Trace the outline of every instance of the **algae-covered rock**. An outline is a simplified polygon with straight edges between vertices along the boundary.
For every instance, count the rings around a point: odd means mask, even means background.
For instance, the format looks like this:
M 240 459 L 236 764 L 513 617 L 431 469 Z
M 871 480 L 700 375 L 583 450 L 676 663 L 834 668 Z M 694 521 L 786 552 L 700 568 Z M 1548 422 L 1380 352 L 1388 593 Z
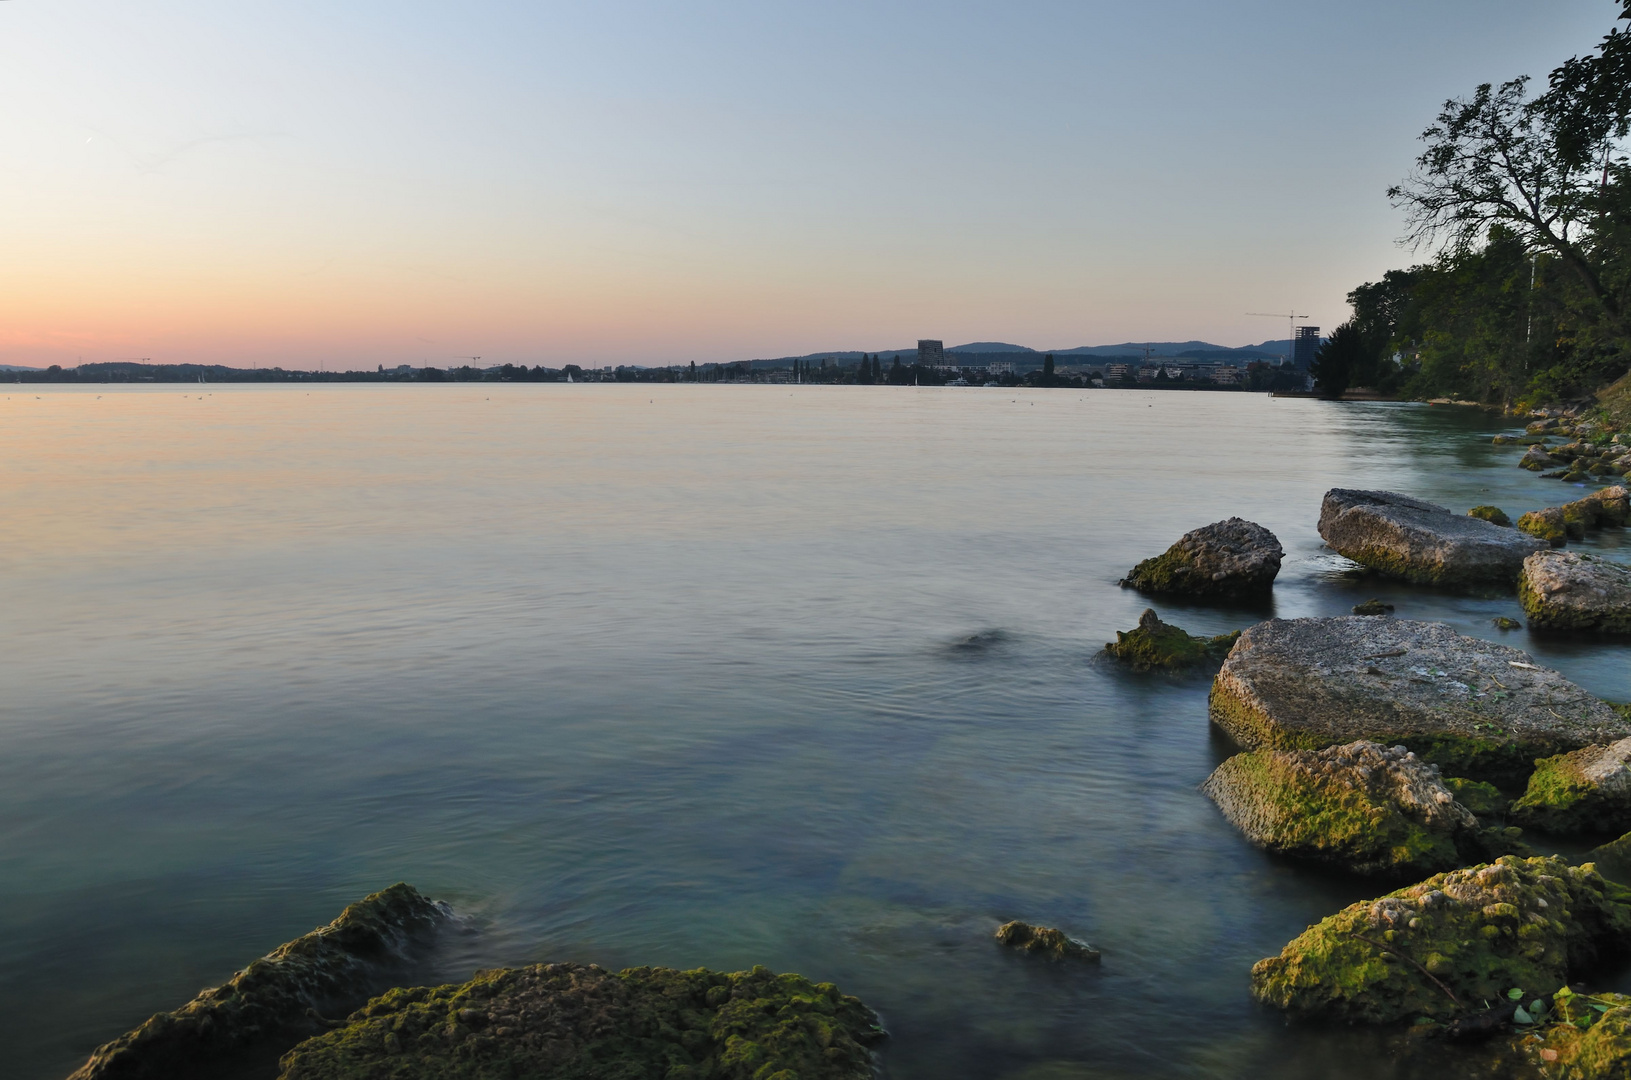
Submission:
M 1564 547 L 1569 537 L 1567 523 L 1562 509 L 1556 507 L 1523 513 L 1518 520 L 1517 529 L 1545 541 L 1553 547 Z
M 1631 737 L 1608 745 L 1594 746 L 1538 761 L 1524 794 L 1510 807 L 1513 819 L 1526 827 L 1559 834 L 1582 833 L 1619 833 L 1631 827 Z
M 1244 631 L 1214 681 L 1210 697 L 1210 718 L 1245 749 L 1316 749 L 1363 739 L 1405 747 L 1449 774 L 1520 787 L 1537 759 L 1631 736 L 1631 722 L 1601 701 L 1514 648 L 1464 636 L 1439 623 L 1345 616 L 1265 621 Z
M 1537 472 L 1553 468 L 1563 463 L 1563 459 L 1553 456 L 1540 444 L 1532 445 L 1519 462 L 1520 467 Z
M 1537 1033 L 1540 1037 L 1537 1053 L 1546 1076 L 1555 1080 L 1618 1080 L 1631 1075 L 1631 997 L 1618 993 L 1582 994 L 1565 985 L 1554 996 L 1544 1024 Z
M 595 966 L 564 963 L 482 972 L 469 983 L 389 991 L 350 1016 L 344 1027 L 301 1044 L 282 1058 L 282 1080 L 510 1080 L 529 1076 L 557 1080 L 641 1080 L 648 1077 L 694 1080 L 869 1080 L 875 1073 L 867 1046 L 883 1036 L 874 1013 L 858 1000 L 794 974 L 777 975 L 763 968 L 728 974 L 699 969 L 632 968 L 614 974 Z
M 1117 641 L 1106 645 L 1105 651 L 1137 670 L 1177 670 L 1205 663 L 1219 664 L 1239 636 L 1239 631 L 1210 638 L 1193 636 L 1178 627 L 1162 622 L 1153 609 L 1146 609 L 1141 616 L 1138 627 L 1134 631 L 1117 632 Z
M 1519 586 L 1519 599 L 1534 628 L 1557 630 L 1576 630 L 1618 634 L 1631 633 L 1631 569 L 1592 554 L 1547 551 L 1537 553 L 1525 560 Z
M 1438 770 L 1402 747 L 1391 748 L 1362 740 L 1317 751 L 1254 751 L 1232 756 L 1219 766 L 1201 788 L 1255 845 L 1277 854 L 1319 862 L 1356 873 L 1416 878 L 1485 858 L 1476 818 L 1441 781 Z
M 1522 629 L 1522 624 L 1518 621 L 1509 617 L 1503 616 L 1498 616 L 1492 619 L 1492 624 L 1498 629 L 1505 631 L 1517 630 Z
M 1471 508 L 1468 512 L 1468 516 L 1489 522 L 1501 527 L 1509 527 L 1512 523 L 1510 518 L 1501 508 L 1490 505 L 1481 505 Z
M 1385 603 L 1378 599 L 1375 598 L 1353 606 L 1351 610 L 1354 615 L 1375 617 L 1376 616 L 1384 616 L 1394 611 L 1394 605 Z
M 1284 551 L 1274 534 L 1260 525 L 1235 517 L 1188 532 L 1162 555 L 1139 562 L 1122 583 L 1146 593 L 1175 594 L 1204 599 L 1235 599 L 1259 596 L 1269 592 L 1281 566 Z
M 1002 924 L 993 935 L 1000 944 L 1019 951 L 1043 955 L 1055 960 L 1074 959 L 1097 961 L 1101 959 L 1101 953 L 1086 943 L 1070 937 L 1056 928 L 1036 926 L 1017 920 Z
M 211 1062 L 253 1050 L 282 1049 L 323 1028 L 313 1017 L 343 1013 L 387 985 L 386 975 L 409 959 L 412 948 L 451 915 L 446 905 L 425 898 L 408 884 L 399 883 L 348 906 L 334 922 L 283 945 L 247 967 L 222 986 L 205 990 L 180 1009 L 155 1015 L 136 1029 L 98 1048 L 69 1080 L 163 1080 L 200 1071 Z
M 1547 996 L 1573 976 L 1625 954 L 1631 936 L 1631 891 L 1607 880 L 1591 866 L 1573 867 L 1560 857 L 1503 857 L 1492 864 L 1450 871 L 1373 901 L 1359 902 L 1309 928 L 1275 956 L 1258 962 L 1251 971 L 1254 997 L 1297 1016 L 1363 1023 L 1387 1023 L 1420 1017 L 1448 1020 L 1480 1010 L 1516 987 Z
M 1459 803 L 1480 819 L 1504 815 L 1512 802 L 1493 785 L 1485 782 L 1456 777 L 1450 777 L 1443 780 L 1445 786 Z
M 1417 583 L 1454 588 L 1506 587 L 1516 581 L 1524 557 L 1542 546 L 1530 536 L 1477 518 L 1455 514 L 1443 507 L 1393 492 L 1333 489 L 1324 496 L 1318 527 L 1321 536 L 1335 551 L 1375 571 Z

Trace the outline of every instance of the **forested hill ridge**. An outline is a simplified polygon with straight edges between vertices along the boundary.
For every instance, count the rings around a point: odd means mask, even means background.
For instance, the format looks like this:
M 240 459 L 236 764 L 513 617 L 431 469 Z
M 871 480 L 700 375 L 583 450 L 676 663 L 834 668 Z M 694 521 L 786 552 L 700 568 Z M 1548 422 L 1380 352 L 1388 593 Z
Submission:
M 1557 403 L 1587 401 L 1624 376 L 1631 365 L 1631 164 L 1624 153 L 1631 116 L 1631 31 L 1631 0 L 1623 0 L 1620 15 L 1593 52 L 1566 59 L 1540 85 L 1525 75 L 1476 87 L 1467 96 L 1447 101 L 1421 136 L 1424 147 L 1410 176 L 1385 193 L 1404 216 L 1403 243 L 1432 257 L 1357 286 L 1348 296 L 1353 316 L 1334 331 L 1319 352 L 1315 370 L 1320 389 L 1332 397 L 1359 385 L 1410 398 L 1451 397 L 1519 410 Z

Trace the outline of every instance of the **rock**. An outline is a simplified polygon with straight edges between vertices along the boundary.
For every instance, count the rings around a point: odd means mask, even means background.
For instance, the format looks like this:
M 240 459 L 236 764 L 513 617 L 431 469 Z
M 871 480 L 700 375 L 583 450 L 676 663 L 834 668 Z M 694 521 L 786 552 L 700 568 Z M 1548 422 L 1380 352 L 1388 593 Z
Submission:
M 1526 432 L 1532 434 L 1542 434 L 1557 430 L 1561 424 L 1556 418 L 1549 417 L 1532 422 L 1526 426 Z
M 1533 628 L 1556 630 L 1584 630 L 1602 633 L 1631 633 L 1631 569 L 1592 554 L 1546 551 L 1534 554 L 1525 560 L 1519 586 L 1519 599 Z
M 1210 697 L 1210 719 L 1245 749 L 1313 749 L 1365 739 L 1407 747 L 1448 774 L 1520 787 L 1536 759 L 1631 736 L 1631 721 L 1555 672 L 1535 665 L 1526 652 L 1458 634 L 1441 623 L 1346 616 L 1265 621 L 1244 631 L 1215 678 Z
M 1394 605 L 1384 603 L 1378 599 L 1374 598 L 1352 607 L 1352 614 L 1362 616 L 1382 616 L 1395 611 Z
M 1259 750 L 1236 755 L 1223 762 L 1200 788 L 1252 843 L 1272 853 L 1318 862 L 1359 874 L 1417 878 L 1489 857 L 1479 837 L 1479 822 L 1442 782 L 1438 770 L 1404 749 L 1362 740 L 1321 750 Z
M 1505 616 L 1498 616 L 1492 619 L 1492 624 L 1498 629 L 1505 631 L 1517 630 L 1522 629 L 1522 624 L 1516 620 Z
M 1564 984 L 1570 975 L 1624 955 L 1631 932 L 1631 891 L 1607 880 L 1591 866 L 1575 867 L 1560 857 L 1502 857 L 1493 864 L 1450 871 L 1376 900 L 1357 903 L 1309 928 L 1275 956 L 1258 962 L 1251 973 L 1254 997 L 1299 1017 L 1363 1023 L 1388 1023 L 1420 1017 L 1448 1020 L 1474 1013 L 1515 987 L 1545 993 Z
M 1057 961 L 1070 958 L 1097 962 L 1102 958 L 1100 952 L 1085 943 L 1070 937 L 1055 928 L 1036 926 L 1019 921 L 1011 921 L 1000 926 L 995 934 L 996 940 L 1004 946 L 1028 953 L 1039 953 Z
M 1160 556 L 1142 561 L 1132 570 L 1122 584 L 1148 593 L 1177 594 L 1198 598 L 1231 599 L 1259 596 L 1270 591 L 1284 554 L 1275 534 L 1259 525 L 1236 517 L 1191 531 Z
M 1582 994 L 1565 985 L 1553 997 L 1547 1024 L 1540 1033 L 1544 1037 L 1539 1053 L 1546 1075 L 1561 1080 L 1613 1080 L 1631 1075 L 1631 997 L 1618 993 Z
M 1631 523 L 1631 490 L 1622 485 L 1614 485 L 1600 490 L 1574 503 L 1569 504 L 1564 508 L 1575 507 L 1580 508 L 1581 514 L 1591 520 L 1591 527 L 1620 527 Z
M 1512 801 L 1506 797 L 1495 787 L 1489 783 L 1462 778 L 1453 777 L 1442 780 L 1445 786 L 1459 803 L 1477 817 L 1481 819 L 1505 815 Z
M 1545 541 L 1553 547 L 1562 547 L 1567 543 L 1568 531 L 1563 509 L 1554 507 L 1522 514 L 1518 520 L 1517 529 Z
M 1552 455 L 1542 444 L 1533 444 L 1519 461 L 1519 467 L 1538 472 L 1554 468 L 1564 463 L 1562 459 Z
M 413 948 L 451 916 L 446 905 L 425 898 L 409 885 L 399 883 L 347 907 L 331 924 L 285 944 L 247 967 L 222 986 L 205 990 L 180 1009 L 155 1015 L 136 1029 L 98 1048 L 70 1080 L 159 1080 L 209 1071 L 204 1066 L 250 1052 L 285 1049 L 325 1026 L 313 1017 L 342 1014 L 388 984 L 387 975 L 407 961 Z
M 1324 496 L 1318 528 L 1326 543 L 1339 553 L 1378 572 L 1418 583 L 1458 588 L 1510 585 L 1515 581 L 1525 556 L 1542 547 L 1534 538 L 1479 519 L 1453 513 L 1442 507 L 1392 492 L 1333 489 Z
M 1489 522 L 1501 527 L 1509 527 L 1512 523 L 1508 515 L 1500 508 L 1490 505 L 1478 505 L 1468 511 L 1468 516 Z
M 1162 622 L 1153 609 L 1146 609 L 1141 616 L 1138 627 L 1132 631 L 1116 633 L 1118 641 L 1106 644 L 1105 651 L 1137 670 L 1177 670 L 1205 663 L 1219 664 L 1240 635 L 1239 631 L 1210 638 L 1193 636 L 1175 626 Z
M 804 1080 L 872 1080 L 875 1068 L 868 1046 L 884 1036 L 874 1013 L 858 1000 L 794 974 L 776 975 L 764 968 L 728 974 L 699 969 L 632 968 L 614 974 L 592 965 L 562 963 L 480 972 L 468 983 L 392 990 L 351 1015 L 344 1027 L 302 1043 L 282 1058 L 282 1080 L 506 1080 L 517 1077 L 557 1077 L 575 1080 L 630 1080 L 647 1077 L 688 1077 L 730 1080 L 777 1077 Z
M 1538 761 L 1525 792 L 1511 807 L 1512 818 L 1525 827 L 1558 834 L 1581 833 L 1620 833 L 1631 828 L 1631 737 L 1608 745 L 1594 746 Z

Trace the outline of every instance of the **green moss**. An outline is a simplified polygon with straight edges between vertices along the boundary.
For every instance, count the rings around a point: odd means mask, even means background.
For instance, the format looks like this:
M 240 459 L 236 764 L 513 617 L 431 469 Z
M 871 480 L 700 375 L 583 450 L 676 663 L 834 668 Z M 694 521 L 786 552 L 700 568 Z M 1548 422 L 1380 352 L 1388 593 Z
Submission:
M 1574 867 L 1558 857 L 1519 858 L 1507 856 L 1488 866 L 1450 871 L 1373 901 L 1355 904 L 1309 928 L 1278 955 L 1259 962 L 1251 972 L 1254 997 L 1300 1017 L 1384 1024 L 1419 1017 L 1447 1020 L 1479 1010 L 1514 986 L 1549 995 L 1571 976 L 1625 951 L 1631 928 L 1631 891 L 1606 880 L 1590 866 Z
M 1394 611 L 1394 605 L 1388 604 L 1374 598 L 1352 607 L 1352 613 L 1356 615 L 1369 616 L 1383 616 Z
M 1152 609 L 1146 609 L 1141 616 L 1138 627 L 1131 631 L 1117 633 L 1117 641 L 1106 645 L 1105 651 L 1137 670 L 1178 670 L 1202 664 L 1218 664 L 1222 661 L 1240 635 L 1240 631 L 1209 638 L 1193 636 L 1175 626 L 1162 622 Z
M 1004 946 L 1028 953 L 1038 953 L 1056 961 L 1072 958 L 1097 962 L 1101 957 L 1099 951 L 1055 928 L 1036 926 L 1015 920 L 1004 924 L 995 933 L 996 940 Z
M 1525 792 L 1511 807 L 1512 818 L 1525 826 L 1554 834 L 1615 833 L 1631 827 L 1631 802 L 1622 794 L 1590 782 L 1585 776 L 1584 767 L 1601 751 L 1597 746 L 1537 761 Z
M 1442 781 L 1460 803 L 1476 816 L 1482 818 L 1503 815 L 1509 807 L 1510 801 L 1493 785 L 1485 782 L 1450 776 Z
M 1374 799 L 1368 791 L 1347 782 L 1341 771 L 1322 767 L 1322 761 L 1276 751 L 1252 751 L 1229 758 L 1201 787 L 1253 841 L 1271 852 L 1318 862 L 1360 874 L 1415 877 L 1463 865 L 1480 850 L 1467 829 L 1465 837 L 1450 829 L 1432 830 L 1388 799 Z M 1458 850 L 1457 839 L 1471 843 L 1467 851 Z
M 1520 516 L 1516 526 L 1519 530 L 1546 541 L 1554 547 L 1561 547 L 1566 544 L 1568 537 L 1568 526 L 1563 511 L 1559 508 L 1548 508 L 1543 510 L 1527 512 Z
M 1505 631 L 1518 630 L 1523 628 L 1521 623 L 1514 619 L 1504 616 L 1497 616 L 1492 621 L 1493 625 L 1498 629 Z
M 1631 997 L 1613 993 L 1585 995 L 1564 986 L 1554 996 L 1544 1024 L 1534 1033 L 1540 1037 L 1538 1051 L 1546 1076 L 1557 1080 L 1610 1080 L 1631 1075 Z
M 730 974 L 637 967 L 613 974 L 589 965 L 556 964 L 480 973 L 469 983 L 390 991 L 351 1016 L 345 1027 L 301 1044 L 282 1059 L 282 1080 L 497 1080 L 546 1075 L 553 1080 L 639 1080 L 646 1077 L 693 1080 L 862 1080 L 874 1074 L 867 1045 L 882 1036 L 873 1012 L 828 984 L 813 984 L 799 975 L 776 975 L 763 968 Z
M 1491 505 L 1478 505 L 1468 511 L 1468 516 L 1484 520 L 1506 528 L 1512 524 L 1511 519 L 1502 509 Z

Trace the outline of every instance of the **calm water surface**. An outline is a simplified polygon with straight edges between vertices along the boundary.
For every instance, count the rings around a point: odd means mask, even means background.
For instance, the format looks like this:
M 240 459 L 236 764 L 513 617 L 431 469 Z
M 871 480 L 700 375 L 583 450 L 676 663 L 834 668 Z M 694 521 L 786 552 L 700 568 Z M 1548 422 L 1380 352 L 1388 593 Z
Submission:
M 1515 514 L 1579 495 L 1515 468 L 1516 452 L 1488 445 L 1500 420 L 1467 411 L 1210 394 L 932 389 L 485 384 L 446 386 L 35 388 L 0 397 L 0 1029 L 6 1076 L 56 1080 L 101 1042 L 336 914 L 351 899 L 400 879 L 453 902 L 480 930 L 446 946 L 435 974 L 460 979 L 479 966 L 550 960 L 796 970 L 861 996 L 887 1019 L 887 1076 L 1069 1080 L 1092 1077 L 1389 1077 L 1399 1072 L 1363 1035 L 1290 1030 L 1248 1000 L 1248 968 L 1319 917 L 1380 889 L 1276 862 L 1249 848 L 1195 789 L 1229 749 L 1207 728 L 1206 681 L 1131 677 L 1097 654 L 1148 602 L 1114 584 L 1131 565 L 1199 525 L 1238 513 L 1274 529 L 1288 550 L 1271 609 L 1157 608 L 1193 632 L 1222 633 L 1265 617 L 1335 614 L 1366 598 L 1526 648 L 1604 698 L 1631 699 L 1625 646 L 1540 640 L 1491 628 L 1516 602 L 1437 595 L 1348 577 L 1314 532 L 1321 493 L 1335 485 L 1391 487 L 1460 508 L 1491 501 Z M 1060 970 L 1001 953 L 989 933 L 1009 917 L 1060 925 L 1104 950 L 1102 969 Z M 1628 555 L 1622 535 L 1586 544 Z

